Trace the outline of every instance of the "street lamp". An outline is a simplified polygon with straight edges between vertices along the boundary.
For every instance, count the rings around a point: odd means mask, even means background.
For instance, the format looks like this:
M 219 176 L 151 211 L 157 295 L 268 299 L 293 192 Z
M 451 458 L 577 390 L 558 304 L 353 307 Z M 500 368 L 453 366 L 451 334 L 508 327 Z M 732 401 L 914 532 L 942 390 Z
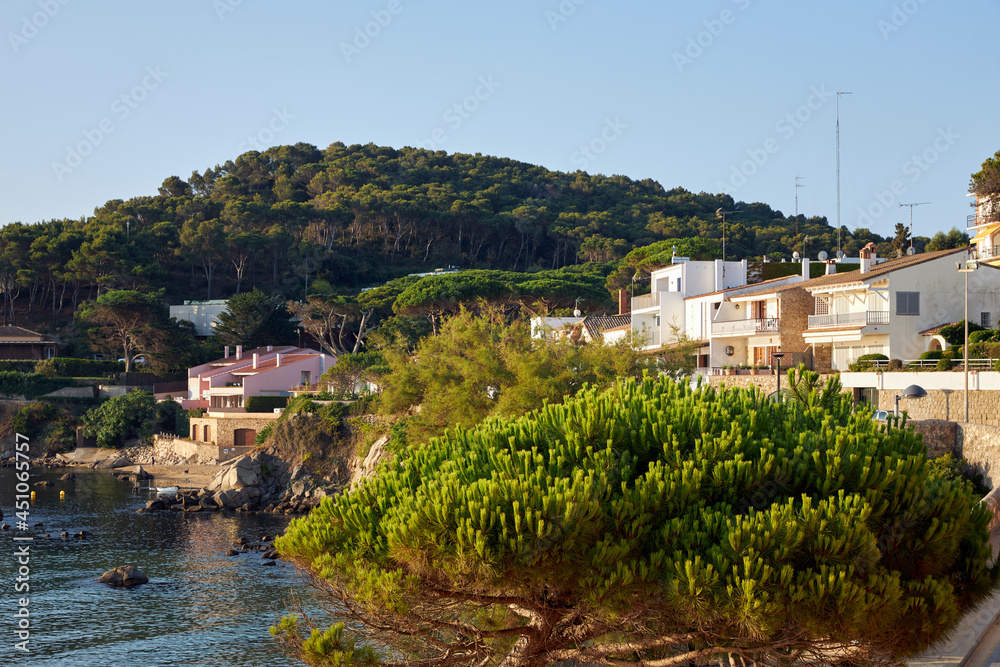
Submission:
M 917 385 L 909 385 L 899 394 L 895 395 L 895 403 L 894 414 L 897 418 L 899 415 L 899 404 L 900 398 L 921 398 L 927 395 L 927 392 L 921 387 Z
M 978 268 L 978 259 L 970 258 L 964 264 L 964 269 L 962 263 L 958 262 L 956 264 L 958 271 L 965 274 L 965 305 L 964 328 L 964 345 L 963 349 L 964 363 L 964 379 L 965 387 L 964 391 L 965 411 L 965 423 L 969 423 L 969 354 L 968 350 L 969 326 L 968 303 L 969 272 L 970 273 Z
M 781 368 L 780 363 L 781 363 L 781 359 L 784 355 L 784 353 L 773 353 L 772 356 L 776 361 L 777 387 L 775 396 L 777 401 L 780 401 Z

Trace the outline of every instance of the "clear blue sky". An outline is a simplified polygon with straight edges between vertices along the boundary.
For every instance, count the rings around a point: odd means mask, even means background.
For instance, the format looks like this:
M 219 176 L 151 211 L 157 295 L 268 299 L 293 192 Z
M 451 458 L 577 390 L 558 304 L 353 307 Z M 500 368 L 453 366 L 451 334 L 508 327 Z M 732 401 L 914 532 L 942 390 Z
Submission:
M 563 170 L 653 178 L 667 188 L 729 193 L 739 200 L 764 202 L 789 215 L 795 211 L 795 177 L 800 175 L 799 212 L 836 221 L 835 154 L 836 90 L 851 91 L 840 101 L 842 223 L 886 235 L 910 213 L 898 203 L 932 202 L 913 209 L 917 235 L 966 226 L 968 177 L 1000 147 L 995 26 L 1000 24 L 1000 5 L 983 0 L 949 4 L 940 0 L 810 2 L 735 0 L 701 2 L 602 0 L 355 1 L 176 0 L 169 2 L 55 0 L 6 0 L 1 7 L 0 81 L 3 85 L 0 223 L 86 216 L 109 199 L 155 194 L 163 179 L 223 163 L 250 148 L 305 142 L 324 148 L 336 141 L 499 155 Z

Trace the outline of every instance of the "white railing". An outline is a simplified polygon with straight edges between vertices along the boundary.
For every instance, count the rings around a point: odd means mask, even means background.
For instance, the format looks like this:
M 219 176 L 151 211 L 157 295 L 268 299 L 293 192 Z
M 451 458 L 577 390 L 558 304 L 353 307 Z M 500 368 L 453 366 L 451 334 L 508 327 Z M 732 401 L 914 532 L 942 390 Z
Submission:
M 632 311 L 656 307 L 660 305 L 659 293 L 657 292 L 632 298 Z
M 759 333 L 777 333 L 780 329 L 780 321 L 776 318 L 753 318 L 755 319 L 736 320 L 717 322 L 712 322 L 712 335 L 749 335 Z
M 914 359 L 912 360 L 902 360 L 902 366 L 899 370 L 903 371 L 922 370 L 935 370 L 939 360 L 935 359 Z M 993 359 L 969 358 L 968 363 L 970 370 L 985 371 L 993 370 L 996 360 Z M 880 370 L 884 371 L 888 369 L 889 360 L 878 360 L 869 362 L 872 370 Z M 964 370 L 965 359 L 957 358 L 952 360 L 951 370 L 955 370 L 959 371 Z
M 811 328 L 815 327 L 834 326 L 852 325 L 861 324 L 889 324 L 889 311 L 860 311 L 862 312 L 842 313 L 838 313 L 822 315 L 810 315 L 808 318 L 808 326 Z

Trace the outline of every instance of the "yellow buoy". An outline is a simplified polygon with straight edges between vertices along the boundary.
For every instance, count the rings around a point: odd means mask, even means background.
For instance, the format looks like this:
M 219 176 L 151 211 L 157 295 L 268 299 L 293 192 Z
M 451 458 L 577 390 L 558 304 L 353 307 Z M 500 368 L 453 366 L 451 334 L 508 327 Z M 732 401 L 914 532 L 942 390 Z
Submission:
M 31 500 L 35 500 L 36 496 L 36 493 L 33 489 L 30 494 L 30 496 Z
M 62 490 L 60 492 L 60 499 L 64 499 L 65 497 L 65 492 L 66 491 Z

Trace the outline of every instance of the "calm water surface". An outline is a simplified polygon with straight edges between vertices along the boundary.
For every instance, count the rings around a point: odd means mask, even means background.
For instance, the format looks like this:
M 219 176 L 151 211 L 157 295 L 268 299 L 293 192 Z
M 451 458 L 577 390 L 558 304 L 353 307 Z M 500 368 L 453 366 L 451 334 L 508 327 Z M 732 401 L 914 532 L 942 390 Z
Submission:
M 299 665 L 273 648 L 268 629 L 281 615 L 293 592 L 312 608 L 311 592 L 291 566 L 263 567 L 258 552 L 226 557 L 225 552 L 240 535 L 252 541 L 281 532 L 290 519 L 271 515 L 135 513 L 151 497 L 149 493 L 133 494 L 129 483 L 117 481 L 106 472 L 76 470 L 76 481 L 57 481 L 64 471 L 33 473 L 31 483 L 38 497 L 30 509 L 30 526 L 42 521 L 44 527 L 16 530 L 14 470 L 0 470 L 0 506 L 11 529 L 0 533 L 0 572 L 2 579 L 0 634 L 0 665 L 29 665 L 33 667 L 140 667 L 179 666 L 246 667 Z M 149 578 L 151 583 L 125 591 L 95 582 L 104 571 L 123 564 L 136 564 Z M 17 567 L 14 536 L 35 535 L 30 545 L 30 593 L 17 593 L 14 588 Z M 29 655 L 14 649 L 18 597 L 30 597 L 31 638 Z M 73 534 L 85 529 L 94 535 L 85 540 L 59 538 L 63 530 Z M 52 480 L 56 486 L 36 487 L 34 481 Z

